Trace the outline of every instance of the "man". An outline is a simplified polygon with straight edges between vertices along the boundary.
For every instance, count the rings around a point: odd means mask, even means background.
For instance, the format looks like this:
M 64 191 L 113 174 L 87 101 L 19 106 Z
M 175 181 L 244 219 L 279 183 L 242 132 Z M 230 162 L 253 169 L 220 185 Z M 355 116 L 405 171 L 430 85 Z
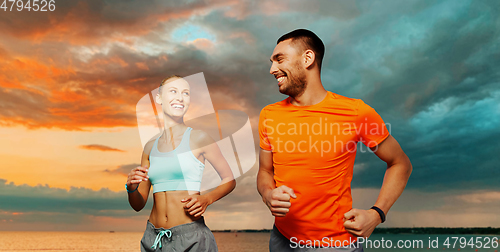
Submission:
M 355 243 L 357 237 L 369 237 L 376 226 L 385 220 L 385 216 L 404 189 L 412 170 L 410 161 L 397 142 L 389 133 L 382 119 L 374 110 L 359 99 L 351 99 L 325 90 L 320 79 L 321 65 L 325 49 L 321 40 L 311 31 L 300 29 L 284 35 L 279 39 L 271 57 L 272 64 L 270 72 L 277 79 L 280 92 L 289 96 L 287 99 L 267 106 L 261 111 L 259 123 L 260 146 L 259 169 L 257 180 L 257 186 L 264 202 L 276 218 L 269 245 L 270 251 L 318 250 L 325 251 L 363 251 L 362 247 Z M 356 152 L 356 144 L 359 140 L 372 150 L 379 158 L 388 164 L 381 190 L 373 208 L 368 210 L 352 209 L 351 183 Z

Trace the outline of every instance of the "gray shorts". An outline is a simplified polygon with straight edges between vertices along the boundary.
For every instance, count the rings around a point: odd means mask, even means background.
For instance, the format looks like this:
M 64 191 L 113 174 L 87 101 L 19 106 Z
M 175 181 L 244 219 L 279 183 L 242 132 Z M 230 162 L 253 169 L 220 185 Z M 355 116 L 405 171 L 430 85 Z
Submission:
M 140 243 L 141 245 L 141 252 L 174 251 L 190 251 L 213 252 L 218 250 L 214 236 L 210 229 L 205 224 L 203 216 L 200 219 L 190 223 L 175 226 L 169 229 L 156 228 L 148 219 L 146 229 Z
M 362 244 L 357 248 L 299 248 L 296 243 L 292 243 L 289 239 L 279 232 L 275 225 L 273 225 L 273 229 L 270 237 L 269 248 L 270 252 L 294 252 L 299 251 L 303 252 L 307 251 L 307 252 L 311 251 L 332 252 L 363 252 Z

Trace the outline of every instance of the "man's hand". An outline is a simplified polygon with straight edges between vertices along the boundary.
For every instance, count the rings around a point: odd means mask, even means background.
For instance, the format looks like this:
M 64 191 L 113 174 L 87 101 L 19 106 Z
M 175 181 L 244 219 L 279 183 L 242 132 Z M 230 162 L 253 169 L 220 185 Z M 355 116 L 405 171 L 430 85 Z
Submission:
M 355 209 L 351 209 L 350 211 L 344 214 L 344 226 L 348 232 L 356 236 L 368 238 L 371 234 L 377 225 L 379 225 L 381 222 L 380 216 L 377 211 L 372 209 L 368 210 Z
M 267 191 L 264 195 L 263 200 L 270 210 L 273 216 L 280 217 L 284 217 L 288 212 L 291 205 L 290 201 L 290 197 L 296 198 L 297 197 L 292 189 L 284 185 L 276 188 L 272 190 Z

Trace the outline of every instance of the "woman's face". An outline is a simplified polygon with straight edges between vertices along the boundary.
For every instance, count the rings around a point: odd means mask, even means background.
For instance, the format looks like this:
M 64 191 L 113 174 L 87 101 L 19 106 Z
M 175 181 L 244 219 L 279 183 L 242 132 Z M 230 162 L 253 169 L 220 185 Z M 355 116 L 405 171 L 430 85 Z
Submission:
M 190 87 L 188 83 L 184 79 L 180 78 L 173 78 L 166 81 L 168 82 L 164 84 L 161 89 L 161 96 L 157 95 L 157 102 L 161 103 L 163 111 L 168 115 L 172 117 L 183 117 L 185 113 L 186 113 L 190 103 Z

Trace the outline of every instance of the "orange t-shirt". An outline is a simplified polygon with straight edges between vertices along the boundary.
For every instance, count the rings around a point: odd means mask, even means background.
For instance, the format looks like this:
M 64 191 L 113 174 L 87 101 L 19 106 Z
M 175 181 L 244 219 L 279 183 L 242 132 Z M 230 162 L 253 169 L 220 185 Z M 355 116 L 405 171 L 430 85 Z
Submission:
M 355 237 L 347 232 L 343 225 L 343 215 L 352 208 L 351 183 L 356 152 L 357 141 L 361 141 L 368 147 L 375 147 L 390 135 L 382 119 L 375 110 L 359 99 L 348 98 L 328 91 L 327 95 L 324 100 L 317 104 L 309 106 L 295 106 L 290 103 L 290 98 L 267 106 L 260 113 L 259 125 L 260 147 L 273 152 L 274 179 L 277 187 L 284 185 L 293 189 L 298 198 L 291 198 L 291 207 L 285 217 L 275 217 L 275 224 L 278 230 L 289 239 L 293 237 L 297 243 L 306 244 L 310 241 L 322 241 L 328 237 L 328 243 L 314 244 L 314 246 L 339 246 L 333 244 L 331 240 L 348 241 L 355 241 Z

